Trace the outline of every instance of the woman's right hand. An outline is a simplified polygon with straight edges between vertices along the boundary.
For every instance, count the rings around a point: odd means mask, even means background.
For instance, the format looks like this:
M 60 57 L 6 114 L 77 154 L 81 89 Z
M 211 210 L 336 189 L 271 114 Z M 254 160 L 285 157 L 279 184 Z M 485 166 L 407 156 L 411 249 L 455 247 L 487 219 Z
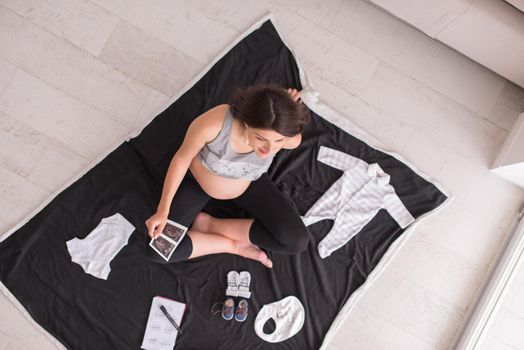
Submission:
M 294 89 L 288 88 L 287 91 L 289 93 L 293 100 L 295 102 L 299 101 L 299 103 L 302 103 L 301 99 L 300 101 L 301 93 L 301 92 L 296 89 Z
M 157 238 L 163 230 L 167 222 L 167 214 L 158 211 L 148 219 L 145 222 L 148 229 L 148 235 L 153 239 Z

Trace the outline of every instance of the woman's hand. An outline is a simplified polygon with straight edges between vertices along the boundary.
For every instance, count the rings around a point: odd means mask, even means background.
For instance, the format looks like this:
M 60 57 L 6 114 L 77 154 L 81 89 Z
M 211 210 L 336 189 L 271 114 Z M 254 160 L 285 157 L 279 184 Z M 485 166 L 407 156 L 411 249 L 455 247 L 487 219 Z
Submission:
M 296 102 L 300 100 L 300 91 L 299 91 L 295 89 L 288 88 L 287 91 L 291 96 L 294 102 Z M 302 103 L 302 101 L 299 102 Z
M 167 214 L 158 211 L 148 219 L 145 222 L 148 229 L 148 235 L 152 238 L 154 239 L 158 237 L 163 230 L 167 222 Z

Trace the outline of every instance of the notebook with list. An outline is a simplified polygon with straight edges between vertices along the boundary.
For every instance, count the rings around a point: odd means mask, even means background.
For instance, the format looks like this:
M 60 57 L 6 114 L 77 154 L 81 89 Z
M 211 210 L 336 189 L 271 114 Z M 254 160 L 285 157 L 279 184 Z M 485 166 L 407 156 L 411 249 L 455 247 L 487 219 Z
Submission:
M 180 326 L 184 312 L 185 312 L 186 304 L 163 297 L 159 296 L 154 296 L 151 307 L 141 348 L 145 350 L 172 350 L 175 344 L 178 333 L 176 329 L 162 311 L 160 306 L 164 306 L 167 311 L 174 321 Z

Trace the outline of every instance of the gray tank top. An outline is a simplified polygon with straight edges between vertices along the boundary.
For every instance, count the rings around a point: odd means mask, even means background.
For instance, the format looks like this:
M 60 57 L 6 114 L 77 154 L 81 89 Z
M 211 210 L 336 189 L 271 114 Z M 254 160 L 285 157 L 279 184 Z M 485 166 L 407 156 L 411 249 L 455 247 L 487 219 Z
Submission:
M 217 137 L 211 142 L 206 144 L 199 152 L 197 156 L 201 163 L 209 170 L 215 174 L 228 178 L 255 180 L 267 171 L 272 162 L 274 155 L 264 158 L 258 157 L 255 152 L 243 153 L 238 153 L 231 148 L 231 133 L 233 121 L 233 117 L 229 108 L 225 117 L 223 126 Z

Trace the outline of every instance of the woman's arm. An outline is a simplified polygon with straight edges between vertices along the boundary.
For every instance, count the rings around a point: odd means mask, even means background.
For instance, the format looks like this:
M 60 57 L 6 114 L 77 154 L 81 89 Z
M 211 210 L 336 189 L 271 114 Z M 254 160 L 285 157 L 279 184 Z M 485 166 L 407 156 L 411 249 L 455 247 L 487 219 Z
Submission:
M 185 157 L 177 152 L 173 157 L 171 161 L 167 172 L 165 178 L 163 186 L 162 194 L 156 211 L 168 217 L 167 216 L 169 212 L 171 203 L 178 188 L 190 165 L 192 158 Z
M 171 160 L 164 182 L 161 198 L 158 205 L 156 213 L 146 221 L 149 235 L 153 238 L 156 238 L 164 228 L 173 198 L 189 167 L 192 160 L 205 145 L 217 137 L 222 127 L 226 110 L 228 105 L 219 105 L 202 114 L 193 121 L 187 131 L 183 143 Z

